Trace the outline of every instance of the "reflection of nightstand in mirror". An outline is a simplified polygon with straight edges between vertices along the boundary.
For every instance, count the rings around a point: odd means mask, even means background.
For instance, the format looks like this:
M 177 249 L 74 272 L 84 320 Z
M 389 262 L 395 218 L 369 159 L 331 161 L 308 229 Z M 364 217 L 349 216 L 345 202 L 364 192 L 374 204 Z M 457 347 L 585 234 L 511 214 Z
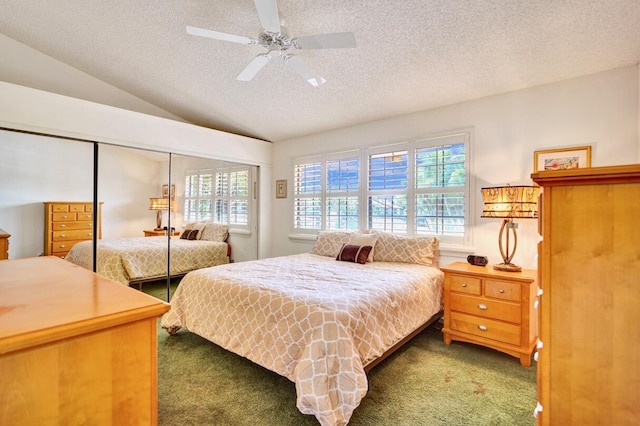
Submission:
M 161 229 L 162 230 L 143 230 L 144 234 L 145 237 L 158 236 L 164 236 L 166 231 Z M 174 231 L 172 235 L 176 236 L 180 235 L 179 231 Z

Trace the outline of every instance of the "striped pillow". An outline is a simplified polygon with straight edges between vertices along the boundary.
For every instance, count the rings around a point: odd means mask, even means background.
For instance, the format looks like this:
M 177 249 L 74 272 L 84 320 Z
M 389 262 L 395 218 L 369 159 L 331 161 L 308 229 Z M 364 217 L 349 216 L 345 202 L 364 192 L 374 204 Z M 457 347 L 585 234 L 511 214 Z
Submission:
M 344 244 L 335 260 L 352 262 L 361 264 L 365 264 L 370 253 L 372 249 L 372 246 L 363 246 Z

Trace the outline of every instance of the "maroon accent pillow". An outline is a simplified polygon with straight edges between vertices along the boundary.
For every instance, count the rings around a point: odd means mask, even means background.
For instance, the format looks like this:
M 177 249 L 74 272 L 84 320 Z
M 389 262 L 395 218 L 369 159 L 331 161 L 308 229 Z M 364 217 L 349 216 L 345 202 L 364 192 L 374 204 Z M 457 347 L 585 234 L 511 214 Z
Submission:
M 197 237 L 199 230 L 195 229 L 190 229 L 192 230 L 187 229 L 189 230 L 185 230 L 180 237 L 180 239 L 195 240 L 197 239 Z
M 365 264 L 370 253 L 372 249 L 372 246 L 361 246 L 355 245 L 343 244 L 343 245 L 338 254 L 336 260 L 352 262 L 361 264 Z

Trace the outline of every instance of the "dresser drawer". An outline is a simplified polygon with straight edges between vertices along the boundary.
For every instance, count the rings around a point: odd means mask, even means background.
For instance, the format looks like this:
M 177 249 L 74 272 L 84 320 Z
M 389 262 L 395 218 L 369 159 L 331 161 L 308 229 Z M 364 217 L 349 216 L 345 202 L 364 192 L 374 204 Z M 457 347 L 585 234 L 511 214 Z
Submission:
M 55 255 L 59 255 L 55 253 L 59 253 L 62 252 L 66 253 L 77 243 L 82 241 L 74 240 L 65 241 L 56 241 L 52 243 L 51 248 L 51 252 Z
M 478 278 L 470 277 L 462 275 L 450 275 L 450 290 L 452 291 L 465 293 L 477 295 L 481 295 L 481 280 Z
M 517 302 L 521 302 L 521 285 L 517 283 L 495 280 L 484 280 L 484 296 Z
M 519 304 L 488 299 L 489 298 L 476 297 L 462 294 L 450 293 L 450 310 L 490 318 L 499 319 L 503 321 L 511 322 L 517 324 L 521 323 L 521 305 Z
M 520 338 L 521 330 L 519 326 L 489 319 L 455 312 L 451 312 L 451 330 L 457 331 L 506 343 L 514 345 L 520 345 Z
M 69 207 L 69 211 L 72 212 L 83 212 L 87 211 L 90 212 L 93 210 L 91 204 L 71 204 Z
M 93 213 L 91 212 L 80 212 L 78 213 L 77 214 L 77 220 L 80 221 L 93 221 Z
M 63 212 L 59 213 L 53 213 L 52 215 L 52 219 L 54 222 L 58 222 L 73 221 L 77 220 L 77 213 Z
M 52 228 L 54 231 L 65 230 L 69 229 L 72 230 L 80 230 L 93 229 L 93 222 L 88 222 L 84 221 L 82 222 L 78 221 L 76 222 L 54 222 Z
M 92 230 L 70 230 L 66 231 L 53 231 L 53 242 L 59 241 L 80 240 L 85 240 L 92 239 L 93 235 Z
M 53 213 L 64 212 L 69 212 L 69 205 L 67 204 L 52 204 L 51 206 L 51 210 Z

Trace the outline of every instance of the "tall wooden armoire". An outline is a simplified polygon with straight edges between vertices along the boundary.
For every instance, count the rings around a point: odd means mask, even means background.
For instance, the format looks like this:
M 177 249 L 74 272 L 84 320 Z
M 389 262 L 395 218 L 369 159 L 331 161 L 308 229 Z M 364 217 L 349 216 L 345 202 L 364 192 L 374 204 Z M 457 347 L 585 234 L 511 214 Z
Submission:
M 542 293 L 539 297 L 538 392 L 539 404 L 537 410 L 538 425 L 638 425 L 640 417 L 640 165 L 631 165 L 556 171 L 543 171 L 532 174 L 533 180 L 543 187 L 540 213 L 539 280 Z

